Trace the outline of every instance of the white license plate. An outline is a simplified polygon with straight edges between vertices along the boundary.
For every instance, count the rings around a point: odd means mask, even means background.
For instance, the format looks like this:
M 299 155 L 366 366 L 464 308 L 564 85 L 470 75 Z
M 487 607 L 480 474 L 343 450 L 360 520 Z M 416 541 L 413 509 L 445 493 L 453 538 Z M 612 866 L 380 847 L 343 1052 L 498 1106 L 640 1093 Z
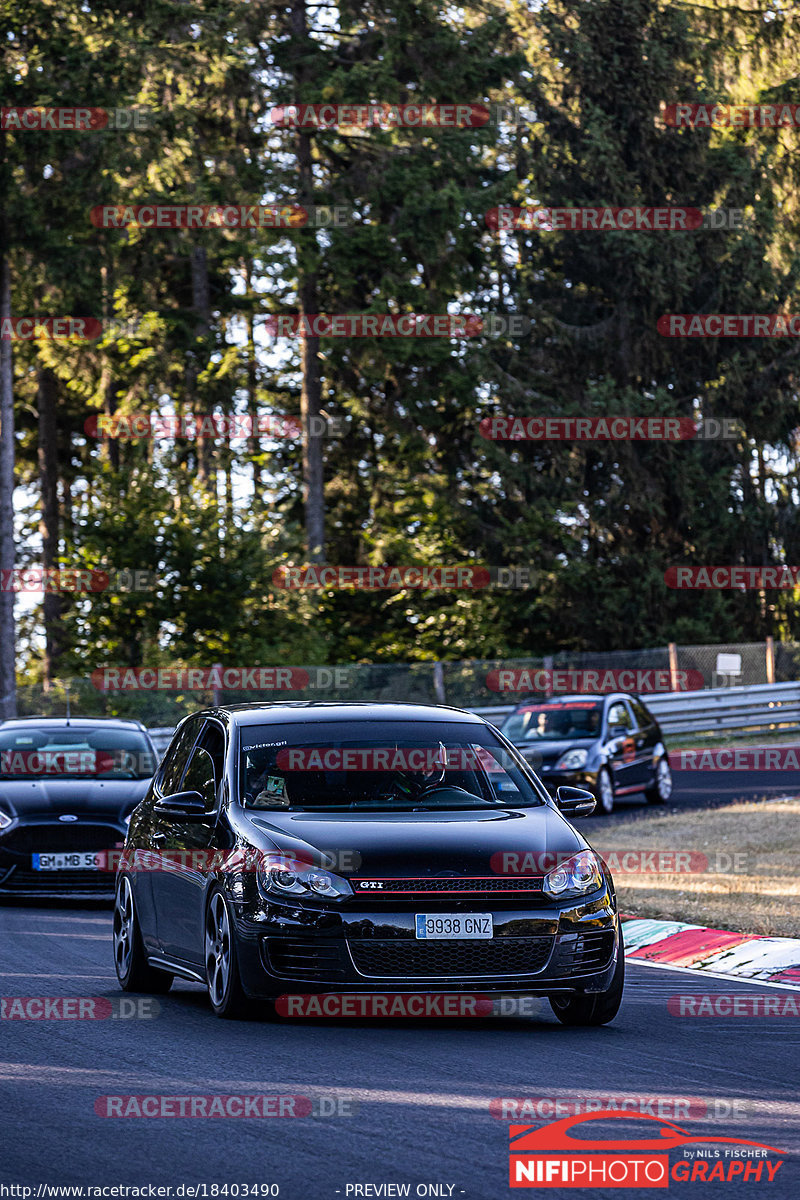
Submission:
M 99 869 L 100 852 L 95 851 L 91 852 L 49 853 L 32 854 L 32 868 L 41 871 L 54 870 L 88 870 Z
M 429 940 L 457 939 L 466 940 L 493 938 L 493 923 L 491 914 L 438 913 L 434 914 L 415 914 L 416 939 Z

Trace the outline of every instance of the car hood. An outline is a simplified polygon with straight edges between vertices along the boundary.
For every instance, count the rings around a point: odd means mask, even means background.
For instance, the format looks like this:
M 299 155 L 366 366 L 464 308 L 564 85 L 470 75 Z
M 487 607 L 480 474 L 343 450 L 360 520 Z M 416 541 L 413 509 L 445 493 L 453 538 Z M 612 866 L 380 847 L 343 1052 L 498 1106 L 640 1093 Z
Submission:
M 546 805 L 524 810 L 484 810 L 401 813 L 327 815 L 314 813 L 292 813 L 246 814 L 261 848 L 313 855 L 316 861 L 320 851 L 334 855 L 342 873 L 396 876 L 450 872 L 489 876 L 501 870 L 498 855 L 508 852 L 541 854 L 546 851 L 570 854 L 588 845 L 558 811 Z
M 94 817 L 110 817 L 116 820 L 144 798 L 150 780 L 141 780 L 32 779 L 28 780 L 0 780 L 0 807 L 20 817 L 55 817 L 65 814 Z
M 551 764 L 555 762 L 569 750 L 581 748 L 588 751 L 595 746 L 597 738 L 574 738 L 573 739 L 514 742 L 515 746 L 534 767 L 538 764 Z

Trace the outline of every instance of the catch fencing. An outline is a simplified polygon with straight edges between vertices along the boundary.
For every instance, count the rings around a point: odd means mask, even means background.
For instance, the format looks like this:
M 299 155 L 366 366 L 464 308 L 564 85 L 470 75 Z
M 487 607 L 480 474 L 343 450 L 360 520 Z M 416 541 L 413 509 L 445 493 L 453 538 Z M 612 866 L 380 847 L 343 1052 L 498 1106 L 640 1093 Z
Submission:
M 150 687 L 134 671 L 114 673 L 120 686 L 102 689 L 90 678 L 79 677 L 53 683 L 47 690 L 40 685 L 18 687 L 19 715 L 64 716 L 68 704 L 73 715 L 125 717 L 138 720 L 151 729 L 171 729 L 187 713 L 218 704 L 322 701 L 359 701 L 445 704 L 478 711 L 494 720 L 501 719 L 524 695 L 543 696 L 573 692 L 629 691 L 640 694 L 669 732 L 701 732 L 739 728 L 792 727 L 798 724 L 800 677 L 800 643 L 768 642 L 693 646 L 672 645 L 648 649 L 613 652 L 574 651 L 526 658 L 434 662 L 322 665 L 286 668 L 280 686 L 269 688 L 187 687 L 185 671 L 182 689 L 158 686 L 157 670 L 147 672 Z M 241 676 L 226 665 L 219 669 L 217 681 L 221 684 Z M 166 678 L 186 665 L 171 663 L 164 674 Z M 268 663 L 273 675 L 281 671 Z

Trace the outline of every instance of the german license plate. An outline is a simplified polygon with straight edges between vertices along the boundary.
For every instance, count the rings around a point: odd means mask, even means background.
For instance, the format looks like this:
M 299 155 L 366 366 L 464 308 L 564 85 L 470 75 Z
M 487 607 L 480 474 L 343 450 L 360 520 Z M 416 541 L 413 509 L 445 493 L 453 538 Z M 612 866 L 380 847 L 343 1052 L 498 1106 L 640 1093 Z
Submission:
M 100 851 L 90 852 L 44 853 L 32 854 L 32 868 L 41 871 L 54 870 L 88 870 L 99 869 Z
M 460 913 L 437 913 L 435 914 L 415 914 L 416 938 L 420 940 L 437 940 L 451 939 L 468 940 L 493 938 L 493 922 L 491 914 Z

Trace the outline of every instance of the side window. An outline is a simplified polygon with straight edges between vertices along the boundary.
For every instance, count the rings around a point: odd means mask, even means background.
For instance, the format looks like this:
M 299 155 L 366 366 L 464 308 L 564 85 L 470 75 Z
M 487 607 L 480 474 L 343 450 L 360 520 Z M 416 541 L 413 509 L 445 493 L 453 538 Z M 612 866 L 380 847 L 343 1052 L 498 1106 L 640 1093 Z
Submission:
M 169 795 L 178 792 L 182 775 L 201 725 L 197 719 L 190 719 L 182 727 L 167 750 L 158 783 L 158 789 L 162 795 Z
M 609 734 L 613 734 L 616 726 L 621 726 L 629 730 L 632 728 L 632 721 L 629 715 L 626 705 L 622 701 L 611 704 L 608 711 L 607 726 Z
M 222 730 L 212 722 L 208 722 L 193 751 L 181 785 L 181 790 L 186 791 L 193 790 L 199 792 L 203 797 L 207 811 L 213 811 L 216 806 L 218 790 L 223 778 L 225 742 Z
M 642 704 L 638 700 L 632 699 L 630 703 L 639 726 L 643 729 L 652 724 L 652 719 Z

